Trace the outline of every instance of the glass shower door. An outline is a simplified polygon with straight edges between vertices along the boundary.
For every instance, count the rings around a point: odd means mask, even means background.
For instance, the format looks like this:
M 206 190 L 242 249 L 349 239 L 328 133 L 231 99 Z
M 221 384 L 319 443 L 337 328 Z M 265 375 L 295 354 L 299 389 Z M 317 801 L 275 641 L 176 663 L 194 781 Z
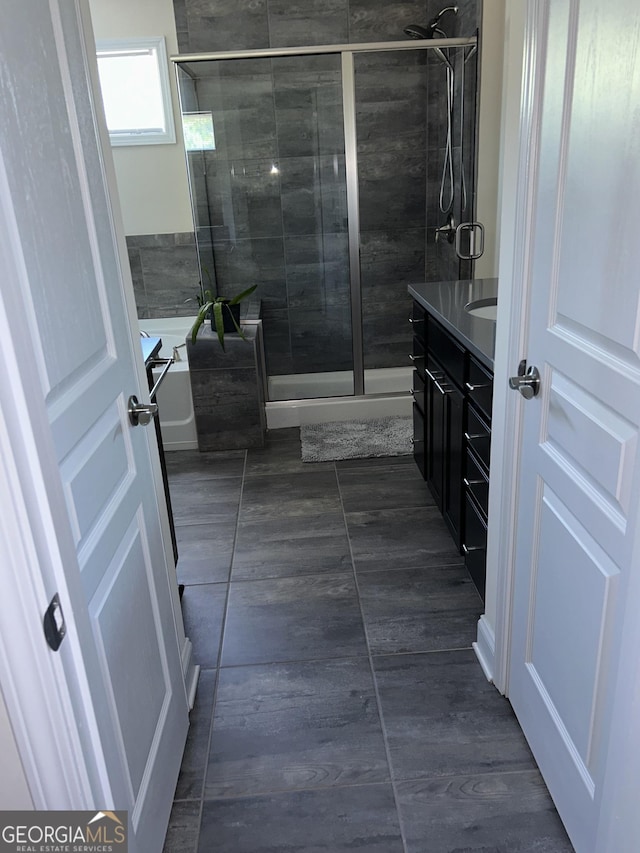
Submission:
M 257 282 L 256 298 L 261 299 L 270 401 L 353 394 L 354 389 L 345 177 L 345 155 L 340 55 L 329 54 L 306 56 L 188 62 L 189 81 L 181 85 L 183 109 L 187 95 L 196 111 L 211 114 L 215 139 L 214 149 L 188 152 L 192 197 L 205 286 L 230 297 Z
M 436 240 L 437 230 L 450 221 L 472 220 L 474 175 L 475 72 L 465 71 L 465 47 L 455 47 L 436 52 L 425 44 L 425 49 L 404 52 L 378 51 L 354 56 L 355 100 L 358 165 L 360 266 L 365 394 L 409 389 L 409 354 L 411 350 L 411 330 L 407 321 L 412 304 L 406 286 L 412 282 L 457 280 L 462 267 L 453 242 L 441 236 Z

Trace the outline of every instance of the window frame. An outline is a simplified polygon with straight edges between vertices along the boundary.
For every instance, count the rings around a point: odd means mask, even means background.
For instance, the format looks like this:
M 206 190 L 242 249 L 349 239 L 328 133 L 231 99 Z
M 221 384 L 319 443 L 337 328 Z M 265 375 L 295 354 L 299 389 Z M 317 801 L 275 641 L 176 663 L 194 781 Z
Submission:
M 165 123 L 165 131 L 153 131 L 141 129 L 135 129 L 113 132 L 107 127 L 111 144 L 116 147 L 145 145 L 172 144 L 176 142 L 176 136 L 173 99 L 171 89 L 168 66 L 168 58 L 164 36 L 135 37 L 100 39 L 96 41 L 96 52 L 99 59 L 101 53 L 141 49 L 156 51 L 158 73 Z

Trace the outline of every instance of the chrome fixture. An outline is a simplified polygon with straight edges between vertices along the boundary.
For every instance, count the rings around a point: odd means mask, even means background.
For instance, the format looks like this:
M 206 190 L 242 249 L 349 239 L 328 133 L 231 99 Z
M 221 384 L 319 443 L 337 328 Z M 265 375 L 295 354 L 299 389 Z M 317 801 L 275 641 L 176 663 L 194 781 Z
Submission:
M 144 426 L 148 425 L 158 411 L 158 406 L 156 403 L 140 404 L 135 394 L 128 399 L 128 411 L 130 423 L 134 426 L 140 425 Z
M 528 400 L 534 398 L 539 393 L 540 387 L 540 374 L 536 366 L 527 367 L 526 359 L 522 359 L 519 365 L 517 376 L 509 378 L 509 387 L 514 390 L 518 390 L 524 398 Z
M 179 351 L 180 349 L 186 346 L 186 342 L 173 346 L 173 350 L 172 357 L 173 362 L 178 362 L 183 360 Z

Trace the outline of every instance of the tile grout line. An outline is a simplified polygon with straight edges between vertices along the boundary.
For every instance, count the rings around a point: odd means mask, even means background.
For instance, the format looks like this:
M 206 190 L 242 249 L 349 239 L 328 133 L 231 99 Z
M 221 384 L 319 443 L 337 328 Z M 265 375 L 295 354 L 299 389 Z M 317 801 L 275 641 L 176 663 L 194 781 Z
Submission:
M 375 673 L 361 598 L 352 547 L 342 495 L 338 470 L 334 462 L 334 467 L 339 499 L 343 514 L 345 530 L 351 559 L 353 577 L 359 611 L 362 623 L 364 638 L 367 651 L 367 659 L 371 676 L 383 741 L 389 774 L 389 781 L 391 786 L 403 850 L 408 853 L 405 830 L 402 815 L 400 810 L 390 751 L 377 680 Z
M 247 462 L 248 451 L 245 449 L 243 467 L 233 543 L 231 551 L 228 580 L 220 632 L 219 646 L 216 667 L 216 677 L 212 700 L 211 713 L 205 756 L 205 763 L 200 795 L 200 801 L 198 821 L 198 825 L 193 853 L 198 853 L 200 846 L 200 837 L 205 798 L 206 782 L 209 764 L 209 759 L 213 734 L 214 721 L 220 680 L 221 662 L 223 647 L 224 636 L 231 585 L 231 575 L 237 538 Z

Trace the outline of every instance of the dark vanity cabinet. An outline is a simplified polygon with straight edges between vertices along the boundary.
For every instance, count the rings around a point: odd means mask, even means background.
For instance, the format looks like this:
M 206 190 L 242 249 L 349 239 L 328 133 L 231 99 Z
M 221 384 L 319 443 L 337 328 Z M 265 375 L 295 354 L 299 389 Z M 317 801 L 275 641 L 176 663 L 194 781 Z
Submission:
M 414 301 L 410 320 L 413 330 L 413 382 L 414 458 L 426 481 L 479 592 L 484 597 L 492 383 L 492 373 L 424 308 Z
M 483 599 L 485 590 L 487 527 L 491 426 L 491 410 L 493 386 L 493 374 L 469 354 L 464 436 L 465 450 L 463 486 L 464 490 L 463 519 L 464 536 L 462 546 L 466 566 Z

